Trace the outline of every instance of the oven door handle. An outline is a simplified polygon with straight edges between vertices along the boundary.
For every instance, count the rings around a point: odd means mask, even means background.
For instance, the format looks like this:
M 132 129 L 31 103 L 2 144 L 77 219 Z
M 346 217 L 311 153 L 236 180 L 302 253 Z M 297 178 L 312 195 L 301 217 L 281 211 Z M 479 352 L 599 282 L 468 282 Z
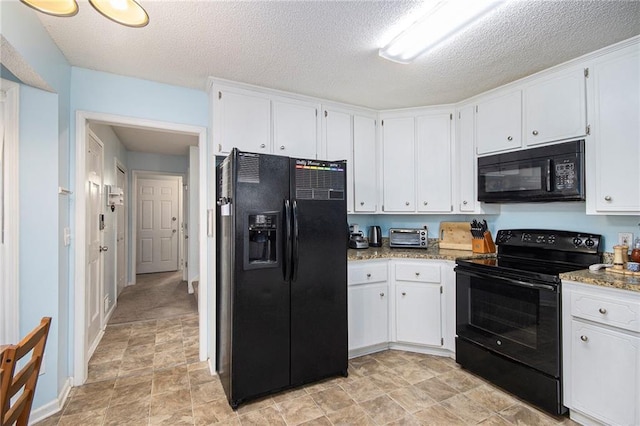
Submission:
M 458 268 L 456 268 L 457 272 L 465 274 L 474 277 L 484 279 L 496 279 L 496 278 L 507 281 L 514 285 L 536 289 L 557 292 L 557 288 L 554 286 L 546 284 L 536 283 L 527 282 L 503 276 L 496 276 L 492 275 L 473 272 L 466 270 L 461 270 Z

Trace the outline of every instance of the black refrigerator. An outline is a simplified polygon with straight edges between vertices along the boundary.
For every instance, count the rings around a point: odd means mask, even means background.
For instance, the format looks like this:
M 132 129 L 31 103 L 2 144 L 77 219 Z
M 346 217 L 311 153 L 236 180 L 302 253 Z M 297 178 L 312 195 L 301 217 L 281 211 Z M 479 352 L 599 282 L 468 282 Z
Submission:
M 346 162 L 312 160 L 243 152 L 234 149 L 217 169 L 218 188 L 217 363 L 217 370 L 230 405 L 235 408 L 246 400 L 336 375 L 347 375 L 348 357 L 347 310 L 347 271 Z

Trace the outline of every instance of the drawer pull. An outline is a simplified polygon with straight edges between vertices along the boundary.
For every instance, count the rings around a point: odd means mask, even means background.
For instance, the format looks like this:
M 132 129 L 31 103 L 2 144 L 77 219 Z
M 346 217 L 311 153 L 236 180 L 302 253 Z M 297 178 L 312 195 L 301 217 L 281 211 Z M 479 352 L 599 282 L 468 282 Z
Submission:
M 604 308 L 599 308 L 599 313 L 603 314 L 603 315 L 607 313 L 607 310 Z
M 371 273 L 367 273 L 366 275 L 367 279 L 370 279 L 371 277 Z
M 402 292 L 402 294 L 401 292 L 402 296 L 406 296 L 406 292 Z
M 587 342 L 588 341 L 588 337 L 585 335 L 581 335 L 580 338 L 583 342 Z
M 420 276 L 420 272 L 415 272 L 415 276 L 418 277 Z
M 379 296 L 384 297 L 385 293 L 383 292 L 379 294 L 381 295 Z

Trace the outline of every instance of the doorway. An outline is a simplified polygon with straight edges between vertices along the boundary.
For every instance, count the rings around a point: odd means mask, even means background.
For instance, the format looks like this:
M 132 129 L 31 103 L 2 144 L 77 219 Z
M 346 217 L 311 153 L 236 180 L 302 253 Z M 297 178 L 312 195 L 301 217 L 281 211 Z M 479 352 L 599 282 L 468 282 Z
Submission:
M 75 314 L 73 335 L 74 343 L 74 385 L 79 385 L 85 382 L 87 377 L 89 356 L 84 343 L 87 335 L 86 296 L 84 281 L 86 274 L 86 252 L 76 248 L 85 246 L 87 237 L 84 232 L 76 232 L 86 228 L 85 212 L 88 199 L 82 188 L 86 179 L 86 150 L 88 139 L 84 130 L 89 122 L 115 126 L 120 126 L 160 132 L 191 135 L 196 138 L 199 151 L 204 153 L 206 149 L 206 129 L 201 127 L 126 117 L 108 114 L 79 111 L 76 117 L 76 168 L 75 185 L 76 191 L 74 211 L 75 215 L 75 232 L 74 303 Z M 207 358 L 209 320 L 208 315 L 210 303 L 206 296 L 206 288 L 202 288 L 198 304 L 198 318 L 200 342 L 199 356 L 202 361 Z M 194 231 L 201 235 L 199 253 L 193 254 L 201 256 L 207 250 L 206 231 L 203 227 L 206 223 L 206 214 L 202 213 Z M 198 159 L 200 172 L 198 180 L 206 183 L 206 164 L 204 155 Z M 206 205 L 207 196 L 204 183 L 197 195 L 201 205 Z M 131 265 L 130 270 L 135 270 L 134 251 L 135 245 L 129 251 L 129 259 L 125 258 Z M 204 264 L 199 274 L 202 281 L 207 278 L 207 268 Z M 110 269 L 113 273 L 117 271 L 117 266 L 113 265 Z M 132 199 L 130 209 L 135 205 Z M 117 218 L 113 221 L 117 223 Z

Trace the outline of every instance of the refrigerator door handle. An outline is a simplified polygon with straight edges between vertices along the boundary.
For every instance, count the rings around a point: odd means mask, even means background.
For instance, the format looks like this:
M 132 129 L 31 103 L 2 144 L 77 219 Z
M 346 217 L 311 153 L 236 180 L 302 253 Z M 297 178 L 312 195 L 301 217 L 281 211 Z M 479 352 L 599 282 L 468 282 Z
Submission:
M 299 235 L 298 220 L 298 210 L 297 201 L 293 199 L 292 205 L 293 227 L 293 233 L 292 256 L 292 266 L 291 277 L 292 281 L 297 281 L 298 261 Z
M 283 272 L 284 280 L 288 282 L 291 278 L 292 272 L 292 228 L 291 205 L 289 199 L 284 200 L 285 230 L 284 252 L 283 267 Z

